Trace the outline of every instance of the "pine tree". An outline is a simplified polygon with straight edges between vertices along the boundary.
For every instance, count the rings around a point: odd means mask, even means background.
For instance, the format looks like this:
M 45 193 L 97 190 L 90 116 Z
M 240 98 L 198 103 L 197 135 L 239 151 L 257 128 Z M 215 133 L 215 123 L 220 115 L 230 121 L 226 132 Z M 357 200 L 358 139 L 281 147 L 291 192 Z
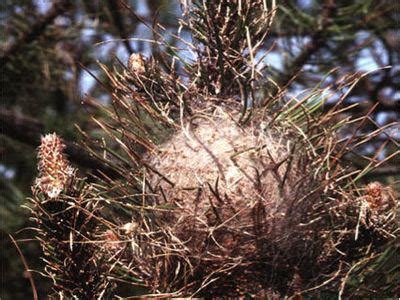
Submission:
M 98 298 L 106 294 L 124 294 L 123 284 L 131 285 L 142 295 L 165 297 L 236 297 L 240 296 L 271 297 L 325 296 L 332 293 L 342 296 L 394 296 L 398 267 L 390 268 L 396 249 L 398 195 L 390 187 L 374 182 L 364 186 L 360 180 L 377 163 L 371 158 L 367 168 L 357 170 L 342 162 L 345 155 L 384 131 L 378 130 L 368 137 L 358 134 L 370 117 L 371 111 L 359 118 L 337 120 L 337 115 L 347 110 L 340 107 L 350 92 L 365 77 L 359 73 L 343 76 L 335 85 L 336 91 L 317 85 L 301 97 L 290 97 L 287 82 L 274 82 L 263 66 L 263 46 L 277 12 L 274 2 L 260 1 L 201 0 L 182 4 L 184 15 L 180 26 L 192 34 L 192 42 L 182 41 L 194 55 L 188 59 L 180 49 L 163 38 L 158 41 L 164 55 L 149 57 L 133 54 L 127 63 L 110 68 L 100 65 L 108 79 L 104 86 L 112 98 L 112 109 L 103 108 L 110 118 L 95 121 L 107 137 L 92 143 L 87 133 L 87 150 L 114 172 L 115 176 L 100 175 L 92 181 L 85 180 L 62 166 L 66 164 L 60 153 L 41 154 L 40 173 L 34 189 L 33 208 L 43 249 L 48 253 L 48 275 L 54 279 L 54 290 L 67 296 Z M 343 89 L 343 95 L 333 107 L 325 108 L 331 97 Z M 348 139 L 342 139 L 341 134 L 350 123 L 357 128 Z M 322 20 L 321 28 L 315 33 L 318 40 L 331 23 Z M 335 9 L 331 0 L 325 6 L 327 19 Z M 43 158 L 48 156 L 57 160 L 49 168 Z M 81 273 L 74 271 L 82 261 L 88 263 Z M 46 138 L 40 149 L 61 149 L 62 146 L 46 147 Z M 154 36 L 162 37 L 159 26 L 154 26 Z M 383 273 L 386 277 L 381 281 L 374 280 Z M 68 183 L 80 182 L 79 187 Z

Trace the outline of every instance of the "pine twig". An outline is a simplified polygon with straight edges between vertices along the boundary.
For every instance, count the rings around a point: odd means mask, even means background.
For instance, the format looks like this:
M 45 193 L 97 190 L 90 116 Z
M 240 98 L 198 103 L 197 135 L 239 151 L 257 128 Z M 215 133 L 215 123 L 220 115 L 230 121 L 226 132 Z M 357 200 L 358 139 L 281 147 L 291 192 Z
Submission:
M 9 234 L 9 236 L 12 242 L 15 246 L 21 258 L 23 264 L 25 268 L 26 273 L 32 288 L 33 298 L 34 300 L 38 300 L 38 296 L 36 287 L 32 274 L 25 258 L 22 252 L 14 238 L 13 238 L 11 234 Z

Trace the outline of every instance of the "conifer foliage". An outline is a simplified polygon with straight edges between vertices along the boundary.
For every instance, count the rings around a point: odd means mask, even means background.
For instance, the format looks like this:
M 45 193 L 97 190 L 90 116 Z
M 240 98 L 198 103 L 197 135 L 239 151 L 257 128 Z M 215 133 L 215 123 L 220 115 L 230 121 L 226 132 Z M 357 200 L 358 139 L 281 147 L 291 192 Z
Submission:
M 276 297 L 310 295 L 321 296 L 323 292 L 344 295 L 390 295 L 394 288 L 394 268 L 387 274 L 388 280 L 375 286 L 372 291 L 354 283 L 353 273 L 368 277 L 383 264 L 392 259 L 398 234 L 397 196 L 391 188 L 373 182 L 363 188 L 358 181 L 367 170 L 355 170 L 343 165 L 341 159 L 354 145 L 358 146 L 369 140 L 356 134 L 344 140 L 338 133 L 344 125 L 358 122 L 359 129 L 368 117 L 336 122 L 339 104 L 324 112 L 321 108 L 331 95 L 317 86 L 301 99 L 290 98 L 283 87 L 277 87 L 278 93 L 269 93 L 264 86 L 272 86 L 262 69 L 265 51 L 262 47 L 276 10 L 274 1 L 251 0 L 182 1 L 183 18 L 180 26 L 192 33 L 192 42 L 181 40 L 194 57 L 190 58 L 161 38 L 155 41 L 165 52 L 166 56 L 146 58 L 140 54 L 133 54 L 127 64 L 110 69 L 102 67 L 111 84 L 104 86 L 112 97 L 113 110 L 104 110 L 111 117 L 109 122 L 95 120 L 108 138 L 96 142 L 87 136 L 87 150 L 120 175 L 110 178 L 105 175 L 91 182 L 80 178 L 71 170 L 62 153 L 62 144 L 56 135 L 45 136 L 40 147 L 39 177 L 34 189 L 33 212 L 38 224 L 38 236 L 44 249 L 48 275 L 54 280 L 54 290 L 65 295 L 93 299 L 111 293 L 123 293 L 121 285 L 131 284 L 135 293 L 151 296 L 171 296 L 236 297 L 241 296 Z M 339 88 L 348 90 L 355 86 L 362 74 L 342 78 Z M 160 38 L 161 26 L 154 26 L 154 35 Z M 102 146 L 102 153 L 94 151 Z
M 37 227 L 37 237 L 43 248 L 43 258 L 46 264 L 45 272 L 53 281 L 54 298 L 65 298 L 92 299 L 98 298 L 106 293 L 108 284 L 106 280 L 107 271 L 100 262 L 102 259 L 97 246 L 93 244 L 95 230 L 98 225 L 98 213 L 101 208 L 99 204 L 94 187 L 86 185 L 83 179 L 77 177 L 74 170 L 69 164 L 63 152 L 65 147 L 61 139 L 55 134 L 49 134 L 43 137 L 39 151 L 39 175 L 33 188 L 33 197 L 31 201 L 33 205 L 32 215 Z

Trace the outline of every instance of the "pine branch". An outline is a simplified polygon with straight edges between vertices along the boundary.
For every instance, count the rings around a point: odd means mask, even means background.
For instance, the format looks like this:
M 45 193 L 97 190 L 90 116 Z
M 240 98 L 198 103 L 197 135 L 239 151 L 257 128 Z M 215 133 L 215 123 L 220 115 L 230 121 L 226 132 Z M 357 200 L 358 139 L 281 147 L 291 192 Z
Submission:
M 400 102 L 393 100 L 394 101 L 379 102 L 378 107 L 377 105 L 376 111 L 377 113 L 384 112 L 395 112 L 400 110 Z M 364 104 L 362 103 L 347 110 L 347 113 L 357 114 L 362 114 L 368 111 L 368 109 L 372 106 L 370 105 L 374 104 L 369 102 Z M 332 109 L 335 105 L 338 105 L 335 103 L 325 103 L 323 108 L 324 108 L 325 113 Z M 339 106 L 340 108 L 344 107 L 349 104 L 345 102 L 343 104 Z
M 398 176 L 400 173 L 400 168 L 397 166 L 386 166 L 388 167 L 379 168 L 370 172 L 365 175 L 366 178 L 371 179 L 375 178 L 377 179 L 390 176 Z
M 32 188 L 33 198 L 29 199 L 33 205 L 31 211 L 36 230 L 36 237 L 40 243 L 43 250 L 43 258 L 46 263 L 45 274 L 53 280 L 53 290 L 62 299 L 102 299 L 110 290 L 107 271 L 108 267 L 105 263 L 104 255 L 99 247 L 99 243 L 96 239 L 96 231 L 101 222 L 101 213 L 102 207 L 97 192 L 92 188 L 88 186 L 85 180 L 78 177 L 75 169 L 71 166 L 64 153 L 65 146 L 60 138 L 55 134 L 47 134 L 42 138 L 38 153 L 38 169 L 39 173 Z
M 65 0 L 56 2 L 48 12 L 40 18 L 38 18 L 37 22 L 29 26 L 29 30 L 25 32 L 18 38 L 12 43 L 7 46 L 4 50 L 0 57 L 0 65 L 4 66 L 6 64 L 11 60 L 13 56 L 16 56 L 19 52 L 25 45 L 29 44 L 41 36 L 49 25 L 52 24 L 55 18 L 63 14 L 71 7 L 72 1 Z
M 303 67 L 316 52 L 320 49 L 325 46 L 327 39 L 325 32 L 328 27 L 331 23 L 331 19 L 335 12 L 336 5 L 334 0 L 325 0 L 323 6 L 321 14 L 321 18 L 319 20 L 318 28 L 315 32 L 311 34 L 311 38 L 309 42 L 305 45 L 303 50 L 292 62 L 286 72 L 282 74 L 278 80 L 277 79 L 278 86 L 283 87 L 287 86 L 292 80 L 301 71 Z
M 129 54 L 131 54 L 134 52 L 132 47 L 130 44 L 129 40 L 129 35 L 125 28 L 125 26 L 123 22 L 123 17 L 118 9 L 118 4 L 113 0 L 108 0 L 107 3 L 111 16 L 112 21 L 119 34 L 126 49 Z

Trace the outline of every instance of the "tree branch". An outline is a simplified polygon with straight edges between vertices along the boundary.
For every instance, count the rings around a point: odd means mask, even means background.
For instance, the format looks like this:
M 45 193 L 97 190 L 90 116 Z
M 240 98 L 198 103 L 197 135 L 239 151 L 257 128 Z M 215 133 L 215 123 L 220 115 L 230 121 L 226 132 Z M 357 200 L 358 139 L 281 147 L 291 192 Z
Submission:
M 285 73 L 283 73 L 277 81 L 279 87 L 283 87 L 287 86 L 296 75 L 302 70 L 303 66 L 307 63 L 311 56 L 315 53 L 326 44 L 326 40 L 325 31 L 331 23 L 331 19 L 335 11 L 336 7 L 334 0 L 325 0 L 322 9 L 321 16 L 318 22 L 317 26 L 317 30 L 311 34 L 311 40 L 305 45 L 303 50 L 292 62 L 290 66 Z
M 37 22 L 29 26 L 29 30 L 24 32 L 20 37 L 6 47 L 0 57 L 0 65 L 4 66 L 6 64 L 10 61 L 12 57 L 16 55 L 26 44 L 28 44 L 37 39 L 54 20 L 57 16 L 64 14 L 69 8 L 73 2 L 68 0 L 62 0 L 64 1 L 59 1 L 54 4 L 47 13 L 37 20 Z
M 129 41 L 129 35 L 125 29 L 125 26 L 123 22 L 123 17 L 119 11 L 117 3 L 115 0 L 108 0 L 107 3 L 111 16 L 112 21 L 119 34 L 126 49 L 130 56 L 134 51 Z
M 400 102 L 398 101 L 392 100 L 394 101 L 385 101 L 387 102 L 380 101 L 378 105 L 375 110 L 375 113 L 386 112 L 399 112 L 400 110 Z M 357 114 L 365 114 L 371 107 L 373 103 L 371 103 L 367 101 L 366 103 L 361 103 L 360 105 L 353 107 L 350 109 L 346 111 L 346 113 Z M 323 107 L 324 112 L 327 112 L 337 105 L 337 104 L 338 103 L 335 102 L 331 103 L 325 103 Z M 336 108 L 339 108 L 337 109 L 343 108 L 350 104 L 348 102 L 344 102 Z
M 369 172 L 364 176 L 367 178 L 381 178 L 391 176 L 398 176 L 400 173 L 400 167 L 396 166 L 386 166 L 388 167 L 384 167 L 373 170 Z

